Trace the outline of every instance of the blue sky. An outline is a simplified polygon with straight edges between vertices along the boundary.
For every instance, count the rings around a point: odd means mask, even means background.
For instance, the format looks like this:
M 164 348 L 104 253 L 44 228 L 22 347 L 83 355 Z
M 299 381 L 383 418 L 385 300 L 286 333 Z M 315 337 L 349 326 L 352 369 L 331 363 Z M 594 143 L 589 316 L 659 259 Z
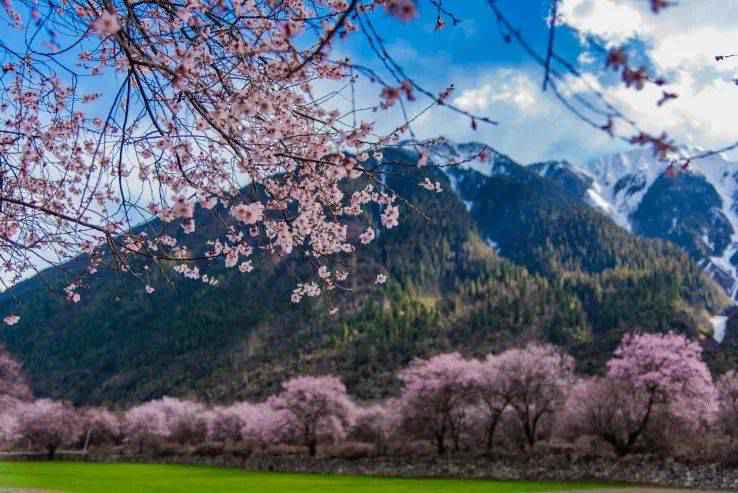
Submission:
M 516 92 L 523 107 L 530 90 L 546 104 L 535 103 L 541 110 L 537 116 L 550 115 L 549 124 L 538 121 L 521 126 L 521 118 L 530 118 L 531 107 L 520 111 L 500 97 L 495 104 L 485 107 L 481 105 L 469 109 L 499 121 L 499 127 L 472 132 L 467 120 L 456 118 L 447 111 L 435 110 L 432 119 L 442 121 L 441 127 L 428 123 L 426 128 L 416 128 L 419 136 L 430 137 L 442 134 L 455 140 L 480 140 L 523 162 L 564 158 L 582 161 L 601 152 L 608 152 L 623 147 L 598 135 L 590 137 L 590 142 L 598 145 L 580 146 L 581 131 L 591 132 L 584 124 L 568 116 L 551 95 L 541 92 L 543 73 L 516 43 L 507 43 L 493 13 L 485 0 L 466 0 L 462 2 L 445 2 L 461 22 L 455 26 L 449 24 L 441 31 L 434 31 L 436 13 L 428 2 L 421 3 L 421 16 L 411 23 L 401 23 L 388 16 L 379 15 L 376 20 L 377 29 L 382 35 L 389 53 L 400 63 L 408 75 L 425 87 L 437 91 L 452 82 L 456 87 L 455 97 L 459 97 L 465 92 L 490 87 L 490 92 L 508 92 L 513 101 Z M 540 53 L 546 53 L 550 0 L 518 0 L 498 2 L 511 22 Z M 570 28 L 563 26 L 557 29 L 556 41 L 557 52 L 575 63 L 584 48 L 578 37 Z M 346 51 L 358 63 L 377 67 L 378 63 L 360 33 L 340 48 L 341 52 Z M 553 129 L 556 139 L 536 139 L 537 135 L 550 135 Z M 515 84 L 525 84 L 525 91 L 518 91 Z M 571 135 L 567 135 L 565 129 L 572 127 Z
M 394 44 L 402 44 L 411 46 L 424 55 L 438 57 L 439 62 L 450 61 L 458 68 L 492 64 L 517 64 L 526 63 L 527 59 L 523 52 L 514 45 L 505 43 L 495 20 L 493 13 L 485 0 L 465 0 L 445 3 L 461 21 L 459 25 L 447 27 L 439 31 L 434 30 L 436 13 L 428 2 L 420 2 L 420 17 L 415 21 L 407 23 L 400 23 L 387 16 L 378 16 L 376 24 L 390 46 Z M 499 3 L 511 21 L 540 48 L 545 48 L 547 40 L 547 19 L 550 7 L 550 0 L 507 0 Z M 569 30 L 562 30 L 561 35 L 557 42 L 563 53 L 576 56 L 580 49 L 578 42 Z M 444 63 L 439 63 L 433 66 L 409 64 L 414 68 L 429 70 L 435 75 L 441 74 L 444 69 Z M 361 54 L 368 55 L 368 50 L 364 47 Z
M 560 11 L 563 25 L 557 29 L 556 46 L 559 53 L 576 64 L 590 85 L 602 91 L 611 103 L 638 122 L 644 130 L 657 134 L 666 132 L 681 144 L 713 148 L 738 140 L 731 109 L 738 105 L 738 92 L 733 81 L 738 63 L 715 64 L 714 55 L 724 51 L 738 51 L 738 0 L 682 1 L 654 16 L 648 0 L 560 0 Z M 452 82 L 456 85 L 455 103 L 500 121 L 500 126 L 472 132 L 467 121 L 443 110 L 435 111 L 415 127 L 419 136 L 430 137 L 441 134 L 457 140 L 476 140 L 484 142 L 522 162 L 563 158 L 580 162 L 627 147 L 590 128 L 568 113 L 552 95 L 541 91 L 542 72 L 517 45 L 505 43 L 486 0 L 444 2 L 463 22 L 434 33 L 435 12 L 428 2 L 419 2 L 425 8 L 415 22 L 402 24 L 386 16 L 379 16 L 377 23 L 390 53 L 406 70 L 411 77 L 430 89 L 437 90 Z M 594 40 L 602 48 L 626 46 L 632 59 L 645 64 L 652 73 L 665 76 L 670 84 L 667 89 L 679 94 L 679 98 L 661 107 L 655 106 L 663 89 L 653 86 L 638 92 L 627 88 L 611 73 L 604 71 L 603 53 L 584 40 Z M 546 51 L 550 0 L 497 0 L 510 20 L 541 54 Z M 372 54 L 357 36 L 346 48 L 357 62 L 372 64 Z M 583 95 L 582 89 L 573 80 L 570 90 Z
M 654 133 L 668 132 L 682 143 L 706 147 L 720 146 L 738 139 L 730 109 L 738 106 L 738 90 L 733 82 L 738 62 L 715 64 L 715 52 L 738 51 L 738 0 L 717 0 L 683 1 L 656 16 L 650 11 L 648 0 L 560 0 L 561 26 L 557 29 L 556 46 L 559 53 L 576 64 L 591 84 L 601 89 L 613 104 Z M 578 163 L 625 147 L 592 129 L 568 113 L 552 95 L 541 91 L 543 72 L 516 44 L 505 42 L 487 0 L 460 0 L 443 2 L 462 22 L 434 32 L 435 11 L 428 0 L 419 0 L 422 15 L 413 22 L 403 23 L 380 12 L 373 18 L 388 50 L 414 80 L 432 91 L 439 91 L 452 82 L 456 87 L 452 102 L 476 113 L 483 114 L 501 122 L 497 127 L 482 127 L 476 132 L 471 130 L 468 120 L 442 109 L 427 114 L 413 127 L 419 137 L 446 136 L 458 141 L 480 140 L 522 162 L 552 159 L 569 159 Z M 611 74 L 604 76 L 602 54 L 592 51 L 582 40 L 586 37 L 605 47 L 625 45 L 671 82 L 670 90 L 679 93 L 679 98 L 662 108 L 655 108 L 661 89 L 649 88 L 640 92 L 625 89 Z M 497 0 L 497 4 L 538 52 L 545 53 L 548 33 L 547 21 L 551 0 Z M 337 45 L 335 56 L 349 55 L 358 63 L 377 67 L 377 61 L 361 35 L 357 33 Z M 358 87 L 366 104 L 375 104 L 379 88 L 365 84 Z M 21 39 L 3 26 L 3 42 L 18 43 Z M 379 114 L 380 125 L 398 122 L 397 114 Z M 108 87 L 113 83 L 112 77 L 104 82 Z M 581 90 L 572 84 L 572 92 Z

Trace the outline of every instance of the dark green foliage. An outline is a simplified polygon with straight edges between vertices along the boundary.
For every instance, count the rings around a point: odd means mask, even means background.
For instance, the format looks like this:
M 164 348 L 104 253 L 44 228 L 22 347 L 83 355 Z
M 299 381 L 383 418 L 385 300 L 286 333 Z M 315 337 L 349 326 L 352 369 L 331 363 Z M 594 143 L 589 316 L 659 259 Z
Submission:
M 731 240 L 732 229 L 728 220 L 721 211 L 722 201 L 715 189 L 703 176 L 689 173 L 682 173 L 675 176 L 660 176 L 649 189 L 632 218 L 635 232 L 650 237 L 658 237 L 669 240 L 683 247 L 694 257 L 698 259 L 722 253 Z M 709 231 L 709 236 L 704 233 Z

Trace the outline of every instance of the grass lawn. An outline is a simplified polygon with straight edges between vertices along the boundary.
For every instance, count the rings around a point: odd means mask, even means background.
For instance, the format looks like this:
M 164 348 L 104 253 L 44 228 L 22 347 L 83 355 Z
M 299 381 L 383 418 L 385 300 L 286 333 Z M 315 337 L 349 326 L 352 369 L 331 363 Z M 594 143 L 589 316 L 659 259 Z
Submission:
M 570 483 L 428 479 L 398 479 L 329 475 L 307 475 L 247 472 L 242 470 L 193 466 L 162 465 L 99 464 L 52 462 L 0 462 L 0 488 L 33 488 L 72 493 L 312 493 L 518 493 L 600 488 L 605 485 L 594 483 Z

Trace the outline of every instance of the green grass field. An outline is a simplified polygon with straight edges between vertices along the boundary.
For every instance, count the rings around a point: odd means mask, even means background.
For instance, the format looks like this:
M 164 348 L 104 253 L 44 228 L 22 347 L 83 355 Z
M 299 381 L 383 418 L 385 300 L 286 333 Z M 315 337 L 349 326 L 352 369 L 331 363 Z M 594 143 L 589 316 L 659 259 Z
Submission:
M 22 462 L 12 463 L 0 463 L 0 488 L 33 488 L 72 493 L 314 493 L 519 493 L 601 488 L 605 485 L 594 483 L 555 483 L 541 482 L 426 479 L 397 479 L 328 475 L 307 475 L 247 472 L 242 470 L 193 466 L 152 465 Z

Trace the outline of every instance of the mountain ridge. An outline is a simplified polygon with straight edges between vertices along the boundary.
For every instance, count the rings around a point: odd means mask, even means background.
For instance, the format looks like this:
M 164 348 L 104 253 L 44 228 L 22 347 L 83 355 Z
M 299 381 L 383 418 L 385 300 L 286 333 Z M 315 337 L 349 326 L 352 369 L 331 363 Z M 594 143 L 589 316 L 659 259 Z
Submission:
M 715 156 L 690 162 L 686 169 L 672 167 L 668 164 L 659 162 L 645 150 L 638 149 L 589 161 L 586 165 L 562 164 L 571 174 L 582 176 L 576 185 L 584 189 L 582 199 L 612 218 L 619 225 L 639 235 L 667 239 L 684 248 L 725 290 L 734 302 L 738 297 L 738 163 L 729 161 L 722 156 Z M 537 165 L 533 165 L 540 174 L 561 182 L 553 173 Z

